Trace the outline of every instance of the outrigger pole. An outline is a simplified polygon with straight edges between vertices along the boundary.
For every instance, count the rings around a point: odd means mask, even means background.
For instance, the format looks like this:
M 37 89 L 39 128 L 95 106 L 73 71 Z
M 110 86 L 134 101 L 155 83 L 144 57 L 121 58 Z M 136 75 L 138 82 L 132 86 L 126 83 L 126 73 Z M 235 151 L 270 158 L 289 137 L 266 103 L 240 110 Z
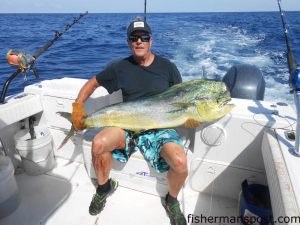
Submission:
M 296 107 L 297 118 L 297 122 L 295 140 L 295 145 L 293 149 L 290 149 L 290 152 L 294 155 L 300 157 L 300 145 L 299 147 L 300 141 L 300 89 L 300 72 L 299 67 L 296 61 L 296 59 L 292 51 L 291 46 L 290 40 L 288 34 L 288 27 L 284 17 L 284 14 L 281 7 L 281 0 L 278 0 L 278 4 L 280 12 L 281 19 L 284 31 L 286 45 L 287 47 L 287 58 L 289 73 L 290 75 L 289 80 L 289 84 L 292 89 L 291 91 L 293 92 L 294 96 L 294 100 Z
M 35 62 L 37 58 L 45 52 L 48 48 L 52 46 L 55 41 L 56 41 L 66 32 L 85 15 L 89 12 L 85 12 L 78 17 L 73 20 L 71 24 L 67 24 L 65 28 L 62 32 L 56 32 L 54 38 L 50 40 L 32 56 L 29 55 L 21 52 L 17 52 L 12 50 L 8 52 L 7 57 L 10 64 L 14 65 L 18 67 L 19 67 L 18 70 L 9 77 L 4 85 L 1 96 L 0 100 L 0 104 L 4 104 L 5 102 L 5 97 L 9 86 L 12 80 L 17 77 L 20 73 L 25 72 L 28 70 L 33 72 L 37 79 L 39 79 L 39 76 L 37 71 L 35 67 Z M 12 59 L 10 63 L 9 59 Z

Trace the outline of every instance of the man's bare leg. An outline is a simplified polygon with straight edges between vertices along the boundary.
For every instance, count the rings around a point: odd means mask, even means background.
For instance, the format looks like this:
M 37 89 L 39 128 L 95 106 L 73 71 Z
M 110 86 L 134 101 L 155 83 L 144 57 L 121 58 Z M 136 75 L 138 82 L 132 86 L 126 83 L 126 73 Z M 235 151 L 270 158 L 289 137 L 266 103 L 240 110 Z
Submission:
M 187 162 L 187 158 L 185 153 L 181 146 L 175 143 L 170 142 L 164 145 L 160 155 L 166 160 L 170 167 L 167 177 L 168 181 L 169 189 L 169 193 L 172 197 L 176 198 L 184 184 L 188 174 Z
M 113 179 L 109 180 L 109 174 L 111 169 L 112 163 L 112 151 L 115 149 L 125 149 L 125 131 L 119 128 L 106 128 L 97 134 L 94 139 L 92 145 L 92 159 L 94 168 L 97 176 L 98 185 L 95 196 L 94 195 L 89 208 L 89 213 L 92 215 L 96 215 L 105 207 L 106 198 L 114 192 L 118 186 L 118 182 Z
M 175 143 L 170 142 L 164 145 L 160 155 L 165 159 L 170 167 L 167 175 L 169 188 L 169 191 L 163 204 L 170 218 L 171 225 L 187 225 L 187 223 L 184 215 L 181 211 L 179 201 L 178 203 L 177 197 L 180 191 L 184 184 L 188 174 L 187 162 L 187 158 L 184 151 L 181 146 Z
M 99 186 L 107 182 L 111 168 L 112 162 L 112 151 L 115 149 L 125 149 L 125 131 L 119 128 L 111 127 L 103 130 L 97 134 L 94 138 L 92 145 L 92 160 L 93 164 L 96 174 Z

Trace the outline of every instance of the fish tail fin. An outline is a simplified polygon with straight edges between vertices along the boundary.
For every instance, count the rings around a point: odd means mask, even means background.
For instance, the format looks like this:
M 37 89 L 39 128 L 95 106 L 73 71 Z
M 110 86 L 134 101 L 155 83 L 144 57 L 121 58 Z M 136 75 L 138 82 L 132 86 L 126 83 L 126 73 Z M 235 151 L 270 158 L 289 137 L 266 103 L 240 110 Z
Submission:
M 76 134 L 76 131 L 73 125 L 72 125 L 70 130 L 67 135 L 64 139 L 60 145 L 57 150 L 61 149 L 69 140 L 70 138 Z M 71 114 L 72 113 L 62 112 L 57 112 L 57 114 L 63 117 L 69 121 L 71 123 L 72 123 Z
M 72 126 L 69 132 L 60 145 L 57 150 L 61 149 L 69 140 L 69 139 L 75 135 L 76 133 L 74 126 L 72 124 Z
M 72 113 L 64 112 L 56 112 L 56 114 L 57 114 L 68 120 L 71 124 L 72 123 L 71 114 Z

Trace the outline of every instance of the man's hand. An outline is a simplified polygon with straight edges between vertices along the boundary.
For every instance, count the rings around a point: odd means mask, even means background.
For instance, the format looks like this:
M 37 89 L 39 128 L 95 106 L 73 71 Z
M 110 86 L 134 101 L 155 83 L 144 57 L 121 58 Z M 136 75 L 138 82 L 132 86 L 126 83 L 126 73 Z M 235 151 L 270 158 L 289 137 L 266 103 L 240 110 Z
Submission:
M 87 114 L 84 108 L 84 103 L 82 102 L 74 102 L 72 105 L 73 109 L 71 117 L 72 119 L 72 123 L 76 131 L 84 130 L 87 126 L 84 123 L 84 118 Z
M 185 128 L 195 128 L 199 126 L 200 124 L 200 122 L 196 120 L 192 119 L 187 119 L 184 124 Z

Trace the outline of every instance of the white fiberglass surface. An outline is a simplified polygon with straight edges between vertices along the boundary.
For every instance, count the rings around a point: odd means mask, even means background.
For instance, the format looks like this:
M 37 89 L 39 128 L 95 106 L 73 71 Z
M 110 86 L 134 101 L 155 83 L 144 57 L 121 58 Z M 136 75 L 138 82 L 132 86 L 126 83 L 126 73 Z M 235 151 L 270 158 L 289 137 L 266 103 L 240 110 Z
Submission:
M 95 190 L 94 181 L 89 178 L 86 172 L 83 164 L 65 161 L 67 160 L 58 159 L 58 166 L 53 170 L 47 174 L 36 176 L 29 176 L 24 173 L 16 176 L 19 187 L 22 200 L 20 206 L 10 215 L 0 220 L 0 225 L 14 225 L 18 224 L 27 225 L 45 224 L 50 225 L 58 224 L 73 225 L 89 224 L 94 225 L 113 225 L 117 224 L 130 225 L 136 224 L 151 225 L 169 225 L 169 219 L 162 205 L 160 197 L 120 186 L 118 188 L 112 196 L 108 199 L 104 210 L 98 216 L 90 216 L 88 212 L 89 205 Z M 222 197 L 198 193 L 187 188 L 180 192 L 179 198 L 182 209 L 189 223 L 195 225 L 206 221 L 210 218 L 215 218 L 215 223 L 209 224 L 220 224 L 218 218 L 224 216 L 232 217 L 238 214 L 238 205 L 237 201 Z

